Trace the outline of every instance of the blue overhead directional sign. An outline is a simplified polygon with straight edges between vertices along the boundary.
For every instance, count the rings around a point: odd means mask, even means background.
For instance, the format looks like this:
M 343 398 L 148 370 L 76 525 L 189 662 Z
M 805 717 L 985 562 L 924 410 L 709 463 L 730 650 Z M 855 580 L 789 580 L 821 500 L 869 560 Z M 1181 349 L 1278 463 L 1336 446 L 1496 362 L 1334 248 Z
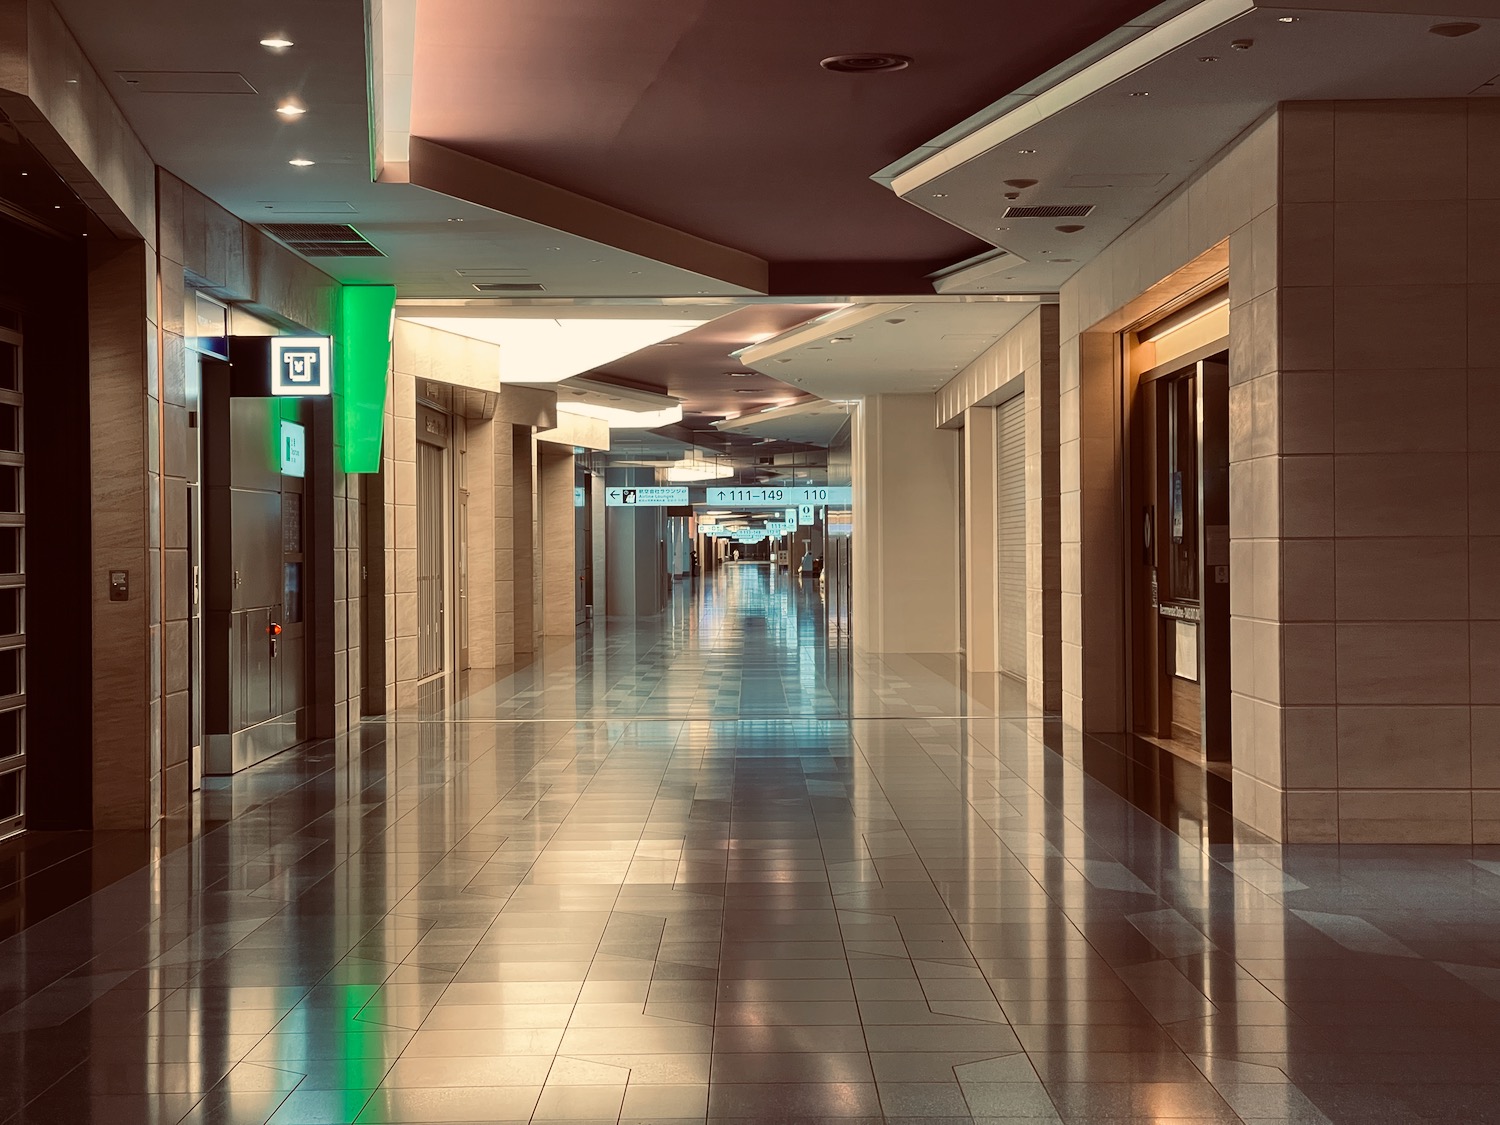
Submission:
M 787 486 L 783 487 L 709 487 L 706 491 L 706 503 L 716 506 L 782 506 L 807 504 L 821 506 L 831 504 L 848 504 L 852 502 L 852 488 L 845 486 Z

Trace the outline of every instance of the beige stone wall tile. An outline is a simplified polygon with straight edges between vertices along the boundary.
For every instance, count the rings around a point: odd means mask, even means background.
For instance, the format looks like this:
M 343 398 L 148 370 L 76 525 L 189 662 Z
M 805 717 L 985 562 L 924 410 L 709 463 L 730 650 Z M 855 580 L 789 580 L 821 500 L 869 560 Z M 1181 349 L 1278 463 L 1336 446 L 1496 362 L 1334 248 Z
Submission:
M 1472 839 L 1472 807 L 1470 791 L 1416 790 L 1371 790 L 1345 789 L 1339 793 L 1339 842 L 1347 844 L 1369 843 L 1470 844 Z
M 1500 453 L 1470 453 L 1468 459 L 1469 533 L 1476 536 L 1500 536 Z
M 1335 591 L 1336 541 L 1332 539 L 1308 539 L 1304 540 L 1286 540 L 1281 544 L 1282 568 L 1282 619 L 1288 621 L 1326 621 L 1335 619 Z
M 1287 706 L 1282 709 L 1282 751 L 1285 764 L 1285 784 L 1288 789 L 1335 789 L 1338 785 L 1338 710 L 1331 706 Z
M 1500 705 L 1500 621 L 1470 621 L 1470 656 L 1471 702 L 1477 705 Z
M 1281 651 L 1284 663 L 1278 670 L 1284 677 L 1281 700 L 1288 705 L 1333 704 L 1337 695 L 1335 626 L 1331 623 L 1289 623 L 1282 626 Z
M 1467 286 L 1467 354 L 1484 363 L 1492 363 L 1500 348 L 1500 283 Z
M 1287 371 L 1312 370 L 1331 370 L 1334 365 L 1334 290 L 1330 287 L 1287 287 L 1278 290 L 1279 310 L 1279 352 L 1281 369 Z
M 1334 451 L 1334 377 L 1331 371 L 1296 371 L 1280 373 L 1278 384 L 1280 435 L 1279 453 L 1289 455 L 1330 453 Z
M 1339 843 L 1339 794 L 1335 791 L 1302 790 L 1286 792 L 1283 797 L 1285 814 L 1285 842 L 1294 844 Z
M 1285 286 L 1330 286 L 1334 280 L 1334 205 L 1330 202 L 1285 202 L 1279 207 L 1281 237 L 1278 284 Z
M 1249 618 L 1234 616 L 1230 620 L 1230 687 L 1236 697 L 1252 698 L 1255 693 L 1255 642 L 1254 627 L 1257 623 Z
M 1289 538 L 1325 537 L 1335 532 L 1334 507 L 1335 502 L 1334 459 L 1320 454 L 1267 460 L 1279 467 L 1281 480 L 1280 533 Z M 1268 535 L 1275 536 L 1278 530 L 1274 524 Z
M 1253 616 L 1253 605 L 1255 576 L 1254 555 L 1252 551 L 1252 540 L 1232 539 L 1230 545 L 1230 612 L 1232 616 Z
M 1500 199 L 1500 104 L 1486 99 L 1469 99 L 1464 103 L 1467 110 L 1468 172 L 1468 196 L 1472 199 Z
M 1469 671 L 1469 624 L 1465 622 L 1412 622 L 1408 623 L 1340 623 L 1337 628 L 1338 700 L 1341 704 L 1396 705 L 1468 704 L 1470 700 Z
M 1477 845 L 1500 843 L 1500 792 L 1495 791 L 1475 790 L 1472 795 L 1473 843 Z
M 1335 284 L 1347 287 L 1378 286 L 1447 286 L 1466 275 L 1468 249 L 1468 203 L 1461 195 L 1416 206 L 1407 198 L 1376 201 L 1340 201 L 1334 207 Z
M 1333 201 L 1335 197 L 1334 134 L 1334 102 L 1285 104 L 1279 110 L 1281 160 L 1280 191 L 1282 203 Z
M 1467 198 L 1469 185 L 1467 108 L 1462 100 L 1406 101 L 1349 101 L 1337 103 L 1334 136 L 1335 198 L 1339 201 L 1441 201 Z
M 1462 369 L 1374 370 L 1340 369 L 1334 380 L 1335 450 L 1339 453 L 1463 452 L 1467 444 L 1468 372 Z
M 1277 623 L 1268 621 L 1253 621 L 1252 625 L 1253 643 L 1253 694 L 1260 701 L 1279 704 L 1283 699 L 1282 680 L 1282 629 Z M 1279 730 L 1275 730 L 1275 741 L 1279 748 Z
M 1470 284 L 1500 284 L 1500 255 L 1494 251 L 1500 244 L 1500 199 L 1470 200 L 1467 206 L 1467 278 Z
M 1272 538 L 1251 540 L 1251 551 L 1253 558 L 1253 576 L 1251 614 L 1261 620 L 1269 621 L 1278 620 L 1278 608 L 1281 603 L 1281 552 L 1284 546 L 1284 541 Z
M 1500 707 L 1478 706 L 1471 708 L 1470 719 L 1472 782 L 1476 788 L 1500 789 Z
M 1468 371 L 1467 413 L 1469 450 L 1475 452 L 1500 452 L 1500 368 L 1488 367 L 1471 367 Z
M 1419 620 L 1461 620 L 1469 616 L 1469 541 L 1463 536 L 1436 538 L 1395 538 L 1344 539 L 1338 540 L 1336 578 L 1338 618 L 1345 621 Z
M 1471 537 L 1468 541 L 1469 549 L 1470 617 L 1474 620 L 1500 620 L 1500 537 Z
M 1468 706 L 1342 706 L 1338 708 L 1338 779 L 1344 789 L 1467 789 L 1471 784 L 1470 719 Z
M 1461 368 L 1467 364 L 1468 349 L 1475 330 L 1465 303 L 1473 299 L 1463 284 L 1430 284 L 1422 286 L 1396 285 L 1341 286 L 1334 289 L 1335 363 L 1341 369 L 1401 368 Z M 1485 334 L 1500 339 L 1493 331 Z
M 1380 455 L 1340 455 L 1335 458 L 1336 532 L 1342 536 L 1443 536 L 1468 534 L 1468 460 L 1463 454 L 1384 454 Z

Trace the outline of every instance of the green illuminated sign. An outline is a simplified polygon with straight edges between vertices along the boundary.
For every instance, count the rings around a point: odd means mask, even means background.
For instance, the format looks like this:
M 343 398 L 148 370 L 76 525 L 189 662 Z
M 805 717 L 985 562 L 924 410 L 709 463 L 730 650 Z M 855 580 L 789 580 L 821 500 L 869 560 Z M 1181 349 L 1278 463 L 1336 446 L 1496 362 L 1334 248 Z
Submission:
M 306 452 L 304 427 L 297 423 L 282 419 L 280 423 L 280 436 L 279 449 L 280 471 L 283 475 L 299 478 L 305 477 L 305 462 Z
M 339 451 L 340 467 L 344 473 L 374 473 L 379 471 L 388 372 L 391 359 L 393 318 L 396 290 L 392 285 L 345 285 L 340 288 L 334 341 L 336 381 L 335 441 Z

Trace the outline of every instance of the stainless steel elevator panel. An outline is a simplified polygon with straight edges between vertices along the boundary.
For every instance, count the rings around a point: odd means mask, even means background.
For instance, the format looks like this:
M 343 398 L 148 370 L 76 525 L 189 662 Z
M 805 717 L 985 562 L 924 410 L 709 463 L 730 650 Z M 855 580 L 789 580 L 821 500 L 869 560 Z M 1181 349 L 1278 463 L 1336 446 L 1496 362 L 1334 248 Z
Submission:
M 203 437 L 209 447 L 228 440 L 228 456 L 208 457 L 207 519 L 222 521 L 217 558 L 227 561 L 229 572 L 208 575 L 229 611 L 219 618 L 226 624 L 224 673 L 227 697 L 218 713 L 218 729 L 205 732 L 205 774 L 231 774 L 288 749 L 308 736 L 305 682 L 307 630 L 304 480 L 281 475 L 278 442 L 283 418 L 296 418 L 303 408 L 266 399 L 221 397 L 217 415 L 206 408 L 211 427 Z M 288 582 L 295 587 L 289 614 Z
M 234 592 L 233 608 L 236 612 L 254 609 L 269 609 L 282 601 L 281 496 L 279 492 L 249 491 L 236 488 L 231 491 L 231 542 Z

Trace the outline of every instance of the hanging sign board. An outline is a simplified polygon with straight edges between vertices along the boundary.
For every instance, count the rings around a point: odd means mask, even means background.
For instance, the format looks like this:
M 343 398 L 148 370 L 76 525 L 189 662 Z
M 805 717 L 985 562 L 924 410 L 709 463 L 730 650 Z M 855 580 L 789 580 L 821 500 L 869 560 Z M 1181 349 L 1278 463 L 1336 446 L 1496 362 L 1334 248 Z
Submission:
M 830 504 L 848 504 L 852 502 L 852 488 L 845 486 L 788 486 L 784 487 L 710 487 L 706 489 L 706 503 L 715 506 L 776 506 L 811 504 L 818 506 Z
M 331 395 L 332 377 L 330 358 L 330 338 L 325 336 L 278 336 L 271 338 L 270 351 L 271 393 L 276 396 L 291 396 L 306 397 Z
M 685 486 L 623 486 L 606 488 L 606 506 L 643 507 L 681 506 L 689 504 L 689 488 Z

